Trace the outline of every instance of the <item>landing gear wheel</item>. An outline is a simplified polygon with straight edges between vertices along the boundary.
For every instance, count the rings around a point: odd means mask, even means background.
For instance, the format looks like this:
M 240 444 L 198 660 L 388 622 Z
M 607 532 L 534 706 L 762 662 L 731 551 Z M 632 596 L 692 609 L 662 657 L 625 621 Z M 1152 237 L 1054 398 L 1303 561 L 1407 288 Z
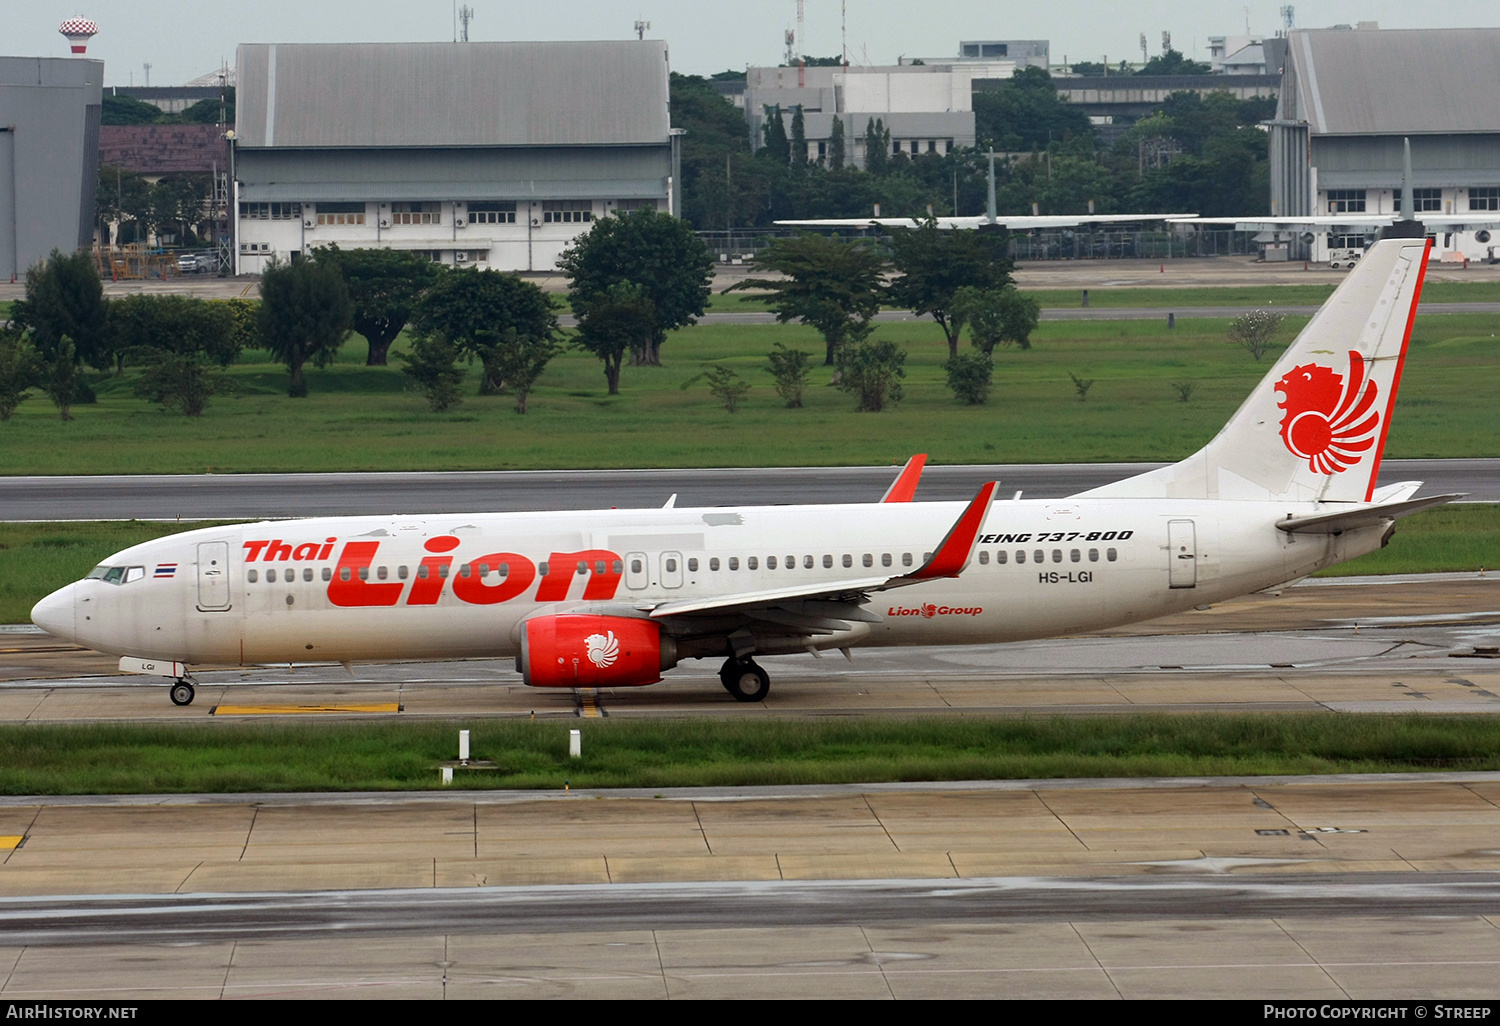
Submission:
M 193 702 L 195 695 L 195 690 L 192 684 L 184 680 L 179 680 L 170 688 L 170 697 L 173 704 L 179 706 L 188 706 Z
M 770 688 L 769 675 L 753 660 L 728 660 L 720 673 L 721 681 L 726 690 L 739 702 L 758 702 L 766 697 Z

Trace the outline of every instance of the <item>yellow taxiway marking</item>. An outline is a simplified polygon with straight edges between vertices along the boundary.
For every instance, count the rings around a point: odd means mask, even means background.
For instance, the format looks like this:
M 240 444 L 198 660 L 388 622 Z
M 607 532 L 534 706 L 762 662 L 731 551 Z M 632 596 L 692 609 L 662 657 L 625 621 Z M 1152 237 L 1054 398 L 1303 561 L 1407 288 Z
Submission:
M 335 713 L 397 713 L 401 711 L 400 703 L 326 703 L 283 705 L 218 705 L 211 711 L 215 715 L 265 715 Z
M 19 847 L 24 840 L 24 835 L 13 835 L 11 836 L 0 836 L 0 850 L 13 850 Z

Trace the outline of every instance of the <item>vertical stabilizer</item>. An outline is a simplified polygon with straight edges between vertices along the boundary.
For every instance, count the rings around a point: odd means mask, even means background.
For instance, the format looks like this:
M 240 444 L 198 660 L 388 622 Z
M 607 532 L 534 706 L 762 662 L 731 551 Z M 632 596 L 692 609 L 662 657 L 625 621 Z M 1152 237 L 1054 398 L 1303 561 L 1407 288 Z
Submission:
M 1374 244 L 1215 438 L 1199 452 L 1177 464 L 1081 494 L 1100 497 L 1170 497 L 1223 499 L 1364 502 L 1373 494 L 1430 249 L 1425 237 L 1384 239 Z

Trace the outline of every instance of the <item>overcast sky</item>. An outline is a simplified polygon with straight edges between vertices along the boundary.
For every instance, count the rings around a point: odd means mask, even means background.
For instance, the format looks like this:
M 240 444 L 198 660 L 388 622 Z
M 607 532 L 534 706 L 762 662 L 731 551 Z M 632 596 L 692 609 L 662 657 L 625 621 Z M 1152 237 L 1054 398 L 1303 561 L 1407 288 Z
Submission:
M 447 0 L 245 0 L 230 4 L 207 0 L 5 0 L 0 47 L 5 55 L 66 56 L 69 46 L 56 30 L 67 16 L 91 17 L 101 27 L 87 55 L 105 61 L 105 85 L 145 84 L 145 62 L 153 85 L 177 85 L 232 62 L 239 42 L 452 41 L 455 5 Z M 899 57 L 952 57 L 960 39 L 1048 39 L 1053 61 L 1140 59 L 1139 35 L 1145 33 L 1151 56 L 1161 51 L 1161 32 L 1170 31 L 1174 49 L 1206 60 L 1206 36 L 1251 33 L 1271 35 L 1280 26 L 1279 2 L 1228 0 L 1162 0 L 1131 4 L 1068 0 L 1001 2 L 994 0 L 847 0 L 847 42 L 852 64 L 891 64 Z M 796 0 L 542 0 L 467 0 L 474 12 L 470 40 L 626 39 L 637 19 L 652 23 L 647 36 L 668 41 L 673 70 L 697 75 L 778 62 L 784 48 L 782 32 L 795 25 Z M 1307 29 L 1374 19 L 1383 28 L 1500 27 L 1500 1 L 1454 0 L 1424 4 L 1403 0 L 1295 0 L 1295 25 Z M 806 54 L 835 55 L 841 51 L 840 0 L 806 0 Z

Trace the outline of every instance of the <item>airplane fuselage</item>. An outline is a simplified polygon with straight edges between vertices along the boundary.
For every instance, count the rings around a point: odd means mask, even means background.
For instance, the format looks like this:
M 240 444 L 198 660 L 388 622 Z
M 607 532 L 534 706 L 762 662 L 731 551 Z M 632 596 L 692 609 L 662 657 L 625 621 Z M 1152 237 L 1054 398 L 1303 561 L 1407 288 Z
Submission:
M 557 611 L 641 617 L 664 603 L 895 574 L 924 564 L 963 503 L 842 505 L 337 518 L 270 522 L 195 531 L 133 547 L 110 558 L 119 581 L 91 578 L 70 587 L 75 640 L 100 651 L 142 659 L 228 664 L 517 656 L 523 621 Z M 1265 588 L 1380 547 L 1384 526 L 1332 535 L 1294 535 L 1275 529 L 1276 519 L 1317 511 L 1317 504 L 1190 500 L 998 500 L 990 507 L 963 574 L 876 593 L 861 607 L 870 617 L 843 629 L 791 636 L 762 631 L 754 650 L 768 652 L 861 646 L 990 643 L 1054 636 L 1138 621 Z M 711 619 L 678 631 L 713 633 Z M 722 654 L 721 640 L 708 650 L 686 654 Z

